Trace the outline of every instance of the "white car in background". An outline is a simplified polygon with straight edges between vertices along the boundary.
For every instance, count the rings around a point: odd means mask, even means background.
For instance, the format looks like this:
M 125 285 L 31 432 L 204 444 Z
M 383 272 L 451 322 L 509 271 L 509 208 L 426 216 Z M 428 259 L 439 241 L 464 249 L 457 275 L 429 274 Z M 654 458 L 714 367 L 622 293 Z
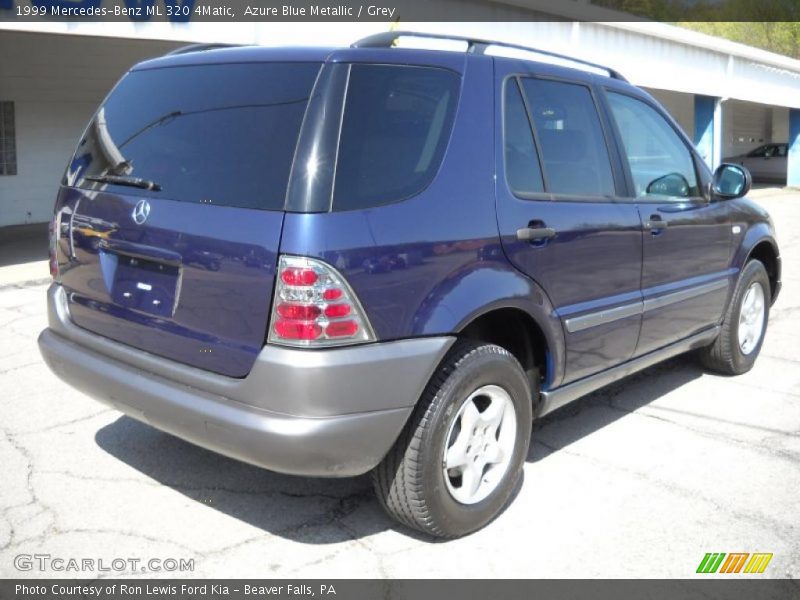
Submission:
M 765 180 L 785 182 L 787 177 L 788 143 L 770 143 L 761 146 L 743 155 L 726 158 L 722 162 L 743 165 L 750 171 L 754 180 Z

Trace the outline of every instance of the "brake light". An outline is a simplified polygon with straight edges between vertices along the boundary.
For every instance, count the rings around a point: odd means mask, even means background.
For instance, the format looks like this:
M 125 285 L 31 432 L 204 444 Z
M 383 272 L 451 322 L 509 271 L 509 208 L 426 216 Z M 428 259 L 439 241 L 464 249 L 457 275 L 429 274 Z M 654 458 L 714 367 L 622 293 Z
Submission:
M 57 256 L 57 247 L 60 227 L 59 224 L 59 213 L 56 213 L 51 220 L 48 227 L 49 269 L 51 277 L 55 280 L 59 278 L 59 270 Z
M 277 312 L 279 316 L 285 319 L 296 320 L 314 320 L 319 317 L 322 311 L 317 305 L 306 305 L 282 302 L 277 305 Z
M 284 319 L 280 319 L 275 324 L 275 333 L 280 337 L 287 340 L 301 340 L 305 341 L 316 340 L 321 336 L 322 328 L 317 324 L 313 322 Z
M 280 276 L 283 283 L 293 286 L 307 286 L 312 285 L 317 282 L 318 278 L 317 273 L 313 269 L 300 267 L 289 267 L 281 271 Z
M 349 315 L 351 311 L 351 306 L 345 303 L 329 304 L 325 309 L 325 316 L 332 318 L 343 317 Z
M 327 335 L 332 338 L 348 337 L 354 335 L 358 330 L 358 325 L 355 321 L 349 320 L 344 321 L 339 321 L 330 323 L 326 330 Z
M 270 327 L 267 341 L 271 343 L 307 347 L 315 347 L 368 342 L 376 339 L 367 318 L 354 293 L 342 276 L 331 266 L 314 259 L 289 256 L 281 256 L 279 261 Z

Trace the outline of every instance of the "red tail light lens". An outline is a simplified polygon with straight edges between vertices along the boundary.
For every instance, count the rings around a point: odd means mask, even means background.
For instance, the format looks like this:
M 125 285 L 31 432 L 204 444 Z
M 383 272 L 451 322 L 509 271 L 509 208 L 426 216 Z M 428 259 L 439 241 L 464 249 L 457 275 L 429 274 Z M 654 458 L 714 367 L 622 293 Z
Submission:
M 337 321 L 329 324 L 326 329 L 326 334 L 330 337 L 334 338 L 345 337 L 349 337 L 356 334 L 358 331 L 359 326 L 355 321 L 349 320 Z
M 278 319 L 275 323 L 274 330 L 277 335 L 286 340 L 291 340 L 308 341 L 318 339 L 322 333 L 322 328 L 314 322 L 298 321 L 283 319 Z
M 366 342 L 376 340 L 371 327 L 354 293 L 342 276 L 332 267 L 318 260 L 298 257 L 282 256 L 279 260 L 270 330 L 267 341 L 271 343 L 308 347 L 318 347 Z
M 316 305 L 306 305 L 283 302 L 277 306 L 277 313 L 282 317 L 287 319 L 302 320 L 314 320 L 318 318 L 323 311 Z
M 313 269 L 296 267 L 289 267 L 281 271 L 280 275 L 281 279 L 286 285 L 295 286 L 310 286 L 316 283 L 318 279 L 318 275 Z
M 343 317 L 349 315 L 351 311 L 351 306 L 348 304 L 329 304 L 325 309 L 325 316 L 332 318 Z
M 339 288 L 333 288 L 327 289 L 323 292 L 323 299 L 327 301 L 332 301 L 339 300 L 343 295 L 343 290 Z

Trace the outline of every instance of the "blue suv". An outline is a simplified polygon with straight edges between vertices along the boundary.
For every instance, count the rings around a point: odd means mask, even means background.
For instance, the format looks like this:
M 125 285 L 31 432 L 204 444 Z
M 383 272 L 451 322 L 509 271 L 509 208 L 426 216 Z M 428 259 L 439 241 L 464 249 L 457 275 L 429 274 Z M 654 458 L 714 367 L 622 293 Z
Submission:
M 63 177 L 52 223 L 49 325 L 38 341 L 50 369 L 72 386 L 141 421 L 216 452 L 276 471 L 308 476 L 350 477 L 372 471 L 377 497 L 391 516 L 408 526 L 441 537 L 456 537 L 483 527 L 503 509 L 520 481 L 534 419 L 625 375 L 693 349 L 710 369 L 733 376 L 751 369 L 764 339 L 769 310 L 780 289 L 780 260 L 772 223 L 764 210 L 745 199 L 751 176 L 740 165 L 722 165 L 712 174 L 684 134 L 657 102 L 610 69 L 542 52 L 480 40 L 460 39 L 463 52 L 394 47 L 407 33 L 375 35 L 344 49 L 192 48 L 137 65 L 123 77 L 92 118 Z

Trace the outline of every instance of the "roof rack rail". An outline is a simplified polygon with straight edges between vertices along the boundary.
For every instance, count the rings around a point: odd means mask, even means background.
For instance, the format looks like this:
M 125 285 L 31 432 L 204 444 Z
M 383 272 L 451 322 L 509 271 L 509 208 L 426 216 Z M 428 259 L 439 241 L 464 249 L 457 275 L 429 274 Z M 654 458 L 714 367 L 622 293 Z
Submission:
M 206 51 L 224 48 L 235 47 L 239 46 L 239 44 L 216 43 L 200 43 L 196 44 L 191 44 L 177 48 L 165 54 L 164 56 L 171 56 L 185 54 L 189 53 Z
M 352 44 L 351 48 L 390 48 L 394 46 L 399 38 L 408 37 L 453 41 L 467 42 L 467 53 L 486 54 L 489 47 L 505 48 L 533 53 L 601 71 L 608 73 L 609 77 L 623 81 L 627 81 L 620 73 L 608 67 L 568 56 L 532 47 L 489 40 L 452 35 L 431 33 L 425 33 L 409 31 L 391 31 L 371 35 L 361 39 Z

